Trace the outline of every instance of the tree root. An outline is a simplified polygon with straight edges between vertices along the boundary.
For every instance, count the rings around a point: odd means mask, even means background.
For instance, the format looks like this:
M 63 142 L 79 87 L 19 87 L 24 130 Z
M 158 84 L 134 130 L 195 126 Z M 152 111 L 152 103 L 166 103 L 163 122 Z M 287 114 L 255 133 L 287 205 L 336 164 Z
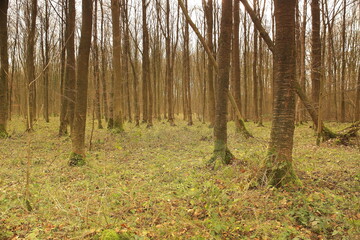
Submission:
M 208 160 L 207 165 L 212 167 L 213 170 L 217 170 L 218 169 L 223 165 L 229 165 L 235 158 L 235 157 L 227 147 L 225 151 L 214 151 L 213 155 L 209 161 Z
M 71 153 L 69 162 L 69 166 L 73 166 L 71 167 L 78 166 L 84 166 L 86 164 L 85 159 L 86 158 L 81 155 L 73 152 L 74 153 Z

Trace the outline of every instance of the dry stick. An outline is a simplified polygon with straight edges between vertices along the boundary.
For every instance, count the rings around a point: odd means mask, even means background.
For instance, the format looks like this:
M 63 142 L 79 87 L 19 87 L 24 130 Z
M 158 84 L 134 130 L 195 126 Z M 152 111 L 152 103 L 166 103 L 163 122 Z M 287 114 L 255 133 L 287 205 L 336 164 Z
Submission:
M 312 119 L 316 127 L 321 126 L 322 131 L 324 139 L 325 140 L 329 139 L 330 138 L 336 138 L 338 135 L 326 127 L 325 127 L 323 122 L 321 121 L 318 122 L 318 113 L 316 109 L 310 100 L 309 100 L 298 82 L 299 81 L 294 81 L 294 84 L 295 90 L 297 94 L 303 103 Z M 245 9 L 250 16 L 255 26 L 259 32 L 261 36 L 267 45 L 270 51 L 274 54 L 275 54 L 275 45 L 274 43 L 262 25 L 260 20 L 258 18 L 253 10 L 250 6 L 247 0 L 239 0 L 244 5 Z
M 205 40 L 196 26 L 189 15 L 187 9 L 186 9 L 182 0 L 178 0 L 178 3 L 183 12 L 184 16 L 185 16 L 186 20 L 193 30 L 197 36 L 204 48 L 217 74 L 218 70 L 218 65 L 210 49 Z M 242 129 L 242 133 L 246 138 L 253 137 L 247 130 L 245 127 L 244 121 L 240 111 L 237 105 L 231 92 L 229 90 L 228 97 L 234 109 L 240 123 Z

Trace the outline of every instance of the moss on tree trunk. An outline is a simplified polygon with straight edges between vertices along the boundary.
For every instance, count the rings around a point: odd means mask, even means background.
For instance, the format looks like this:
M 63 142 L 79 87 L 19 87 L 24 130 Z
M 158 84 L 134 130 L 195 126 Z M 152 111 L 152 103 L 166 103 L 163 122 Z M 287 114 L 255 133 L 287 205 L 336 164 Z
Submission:
M 296 75 L 295 71 L 296 67 L 295 54 L 295 0 L 287 1 L 275 1 L 276 35 L 275 51 L 274 55 L 275 65 L 274 93 L 275 95 L 273 113 L 273 118 L 268 156 L 266 160 L 265 171 L 262 181 L 263 184 L 279 187 L 289 184 L 298 183 L 297 178 L 293 169 L 292 160 L 293 141 L 295 124 L 295 91 Z
M 72 152 L 74 153 L 71 153 L 69 161 L 69 166 L 84 166 L 86 164 L 85 157 L 83 155 L 79 154 Z
M 264 173 L 260 180 L 262 185 L 268 185 L 277 187 L 281 187 L 287 185 L 301 185 L 301 182 L 294 171 L 292 161 L 288 161 L 289 157 L 274 149 L 269 149 L 268 155 L 266 159 L 265 168 Z
M 213 155 L 209 161 L 208 160 L 208 164 L 210 167 L 211 165 L 213 169 L 217 170 L 220 166 L 230 164 L 234 158 L 234 156 L 227 147 L 227 145 L 224 141 L 220 140 L 215 140 L 214 145 L 214 150 Z

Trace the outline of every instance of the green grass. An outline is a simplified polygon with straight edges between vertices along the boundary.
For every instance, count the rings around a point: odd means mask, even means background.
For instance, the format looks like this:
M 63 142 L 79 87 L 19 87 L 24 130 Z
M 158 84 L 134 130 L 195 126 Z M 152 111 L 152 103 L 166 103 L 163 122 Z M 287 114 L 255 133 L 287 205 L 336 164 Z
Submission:
M 266 154 L 270 130 L 270 122 L 261 128 L 252 123 L 245 123 L 255 138 L 244 140 L 235 133 L 233 122 L 229 124 L 229 147 L 237 159 L 230 165 L 214 171 L 205 166 L 213 151 L 212 130 L 199 122 L 189 128 L 184 121 L 176 121 L 177 127 L 171 127 L 166 123 L 156 122 L 153 128 L 147 129 L 145 125 L 135 129 L 132 124 L 125 124 L 125 133 L 113 134 L 105 129 L 95 130 L 91 151 L 87 151 L 86 166 L 69 168 L 68 163 L 71 150 L 70 137 L 58 137 L 58 118 L 53 118 L 49 124 L 39 120 L 30 136 L 24 133 L 25 125 L 21 120 L 10 121 L 9 132 L 12 138 L 0 139 L 0 239 L 8 239 L 16 236 L 28 239 L 105 239 L 101 233 L 105 230 L 113 230 L 119 234 L 119 239 L 351 239 L 359 239 L 360 217 L 359 195 L 360 189 L 360 154 L 356 148 L 338 146 L 333 143 L 324 143 L 317 148 L 313 130 L 307 125 L 296 127 L 294 153 L 294 166 L 303 184 L 303 188 L 289 189 L 264 188 L 257 185 L 257 177 L 261 170 L 261 164 Z M 24 199 L 26 167 L 29 151 L 31 162 L 30 202 L 34 210 L 28 213 Z M 342 129 L 345 125 L 331 124 L 332 128 Z M 87 137 L 92 129 L 87 128 Z M 108 231 L 105 235 L 114 234 Z

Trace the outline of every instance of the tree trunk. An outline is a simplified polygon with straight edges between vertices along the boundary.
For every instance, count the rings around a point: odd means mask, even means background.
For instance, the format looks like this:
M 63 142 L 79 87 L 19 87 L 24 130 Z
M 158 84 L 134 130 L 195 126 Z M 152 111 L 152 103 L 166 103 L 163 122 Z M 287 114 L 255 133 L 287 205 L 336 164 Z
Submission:
M 214 79 L 214 75 L 213 66 L 210 60 L 208 58 L 207 75 L 208 80 L 207 84 L 208 88 L 207 87 L 208 93 L 208 112 L 210 123 L 210 127 L 213 127 L 215 123 L 215 100 Z M 213 43 L 213 0 L 208 0 L 206 4 L 205 5 L 205 13 L 207 29 L 206 37 L 207 41 L 207 44 L 209 48 L 212 53 L 214 52 Z
M 275 85 L 275 95 L 273 113 L 273 119 L 271 131 L 271 138 L 269 146 L 268 155 L 266 162 L 266 171 L 264 183 L 278 187 L 290 183 L 294 183 L 298 180 L 293 170 L 292 155 L 295 114 L 295 93 L 294 88 L 296 71 L 295 46 L 295 0 L 275 0 L 276 33 L 275 52 L 276 70 L 274 83 Z
M 184 85 L 183 89 L 184 89 L 183 93 L 185 102 L 184 107 L 184 117 L 185 115 L 189 126 L 193 125 L 192 115 L 191 100 L 190 78 L 190 73 L 191 71 L 190 66 L 190 62 L 189 35 L 189 27 L 188 23 L 185 19 L 184 22 L 184 29 L 185 27 L 184 36 L 184 46 L 183 67 L 183 71 L 184 69 L 183 76 L 183 85 Z M 185 6 L 187 10 L 187 0 L 185 0 Z
M 66 119 L 67 107 L 68 107 L 67 103 L 68 99 L 65 95 L 65 88 L 66 90 L 65 83 L 66 79 L 65 78 L 65 68 L 66 46 L 66 34 L 63 33 L 66 32 L 66 22 L 61 21 L 60 36 L 61 36 L 60 45 L 61 49 L 60 60 L 60 90 L 61 94 L 60 101 L 60 117 L 59 136 L 63 136 L 67 134 L 67 126 L 68 124 Z M 65 14 L 66 18 L 68 16 L 67 12 L 68 7 L 67 2 L 66 0 L 62 0 L 61 2 L 62 6 L 62 10 L 61 15 L 62 19 L 63 19 Z
M 77 90 L 76 98 L 74 116 L 74 121 L 72 127 L 71 133 L 72 145 L 72 153 L 70 158 L 69 166 L 75 166 L 84 165 L 85 161 L 85 130 L 86 124 L 87 102 L 88 80 L 88 76 L 89 58 L 91 42 L 92 32 L 92 16 L 93 5 L 92 0 L 82 0 L 82 21 L 81 34 L 77 64 L 77 71 L 76 92 Z
M 43 89 L 44 89 L 43 93 L 43 97 L 44 107 L 43 111 L 44 118 L 46 122 L 49 122 L 49 66 L 50 62 L 49 55 L 49 14 L 48 2 L 46 1 L 45 1 L 45 6 L 44 27 L 44 35 L 45 35 L 43 39 L 43 69 Z
M 254 26 L 254 33 L 253 38 L 254 36 L 254 41 L 253 66 L 252 64 L 253 72 L 253 100 L 254 118 L 254 122 L 257 123 L 258 123 L 259 118 L 258 105 L 258 75 L 257 71 L 258 65 L 258 32 L 255 25 Z M 255 0 L 254 3 L 254 10 L 257 15 L 258 10 L 257 1 L 257 0 Z
M 232 29 L 232 0 L 222 0 L 222 7 L 221 28 L 220 32 L 218 54 L 218 74 L 216 82 L 216 99 L 214 135 L 214 154 L 209 163 L 213 163 L 216 169 L 221 164 L 229 164 L 233 156 L 228 149 L 227 144 L 227 112 L 228 106 L 227 98 L 229 90 L 229 82 L 230 60 L 231 47 Z
M 304 92 L 306 89 L 306 25 L 307 19 L 306 21 L 307 15 L 307 0 L 304 0 L 303 13 L 302 24 L 300 38 L 300 50 L 301 48 L 300 57 L 300 85 Z M 305 109 L 300 111 L 300 115 L 299 118 L 300 122 L 305 120 L 305 113 L 306 115 Z
M 37 0 L 31 0 L 31 9 L 32 10 L 28 9 L 28 33 L 27 40 L 26 63 L 26 77 L 28 81 L 27 87 L 28 91 L 27 108 L 27 131 L 33 131 L 33 122 L 36 117 L 36 90 L 35 67 L 35 30 L 36 26 L 37 6 Z
M 93 33 L 94 31 L 93 38 L 93 50 L 92 48 L 93 54 L 93 76 L 95 92 L 95 99 L 94 103 L 95 111 L 96 118 L 98 122 L 98 129 L 103 129 L 101 117 L 100 98 L 100 76 L 99 55 L 98 39 L 97 28 L 97 9 L 98 1 L 96 0 L 94 2 L 95 6 L 94 11 L 94 16 Z
M 75 21 L 76 13 L 75 4 L 75 0 L 68 0 L 66 8 L 66 22 L 65 37 L 66 59 L 65 71 L 64 88 L 64 97 L 60 100 L 62 100 L 62 107 L 64 108 L 62 111 L 62 115 L 66 115 L 60 117 L 60 128 L 59 135 L 64 135 L 67 131 L 67 124 L 71 127 L 73 122 L 75 105 L 76 93 L 76 75 L 75 46 L 75 41 L 74 43 L 75 35 Z
M 340 118 L 341 122 L 345 122 L 346 113 L 345 104 L 345 84 L 346 62 L 345 52 L 346 50 L 346 0 L 344 0 L 343 3 L 343 14 L 342 33 L 342 44 L 341 67 L 341 82 L 340 101 Z
M 116 132 L 120 132 L 124 131 L 123 127 L 122 108 L 122 95 L 121 86 L 122 82 L 121 67 L 121 47 L 120 24 L 120 5 L 119 0 L 112 0 L 111 3 L 112 20 L 113 26 L 113 71 L 114 75 L 112 90 L 113 94 L 112 98 L 113 108 L 113 113 L 109 120 L 109 128 L 114 130 Z
M 233 58 L 232 59 L 232 71 L 233 69 L 232 78 L 232 84 L 233 92 L 235 100 L 236 103 L 239 108 L 240 113 L 241 111 L 241 99 L 240 70 L 240 52 L 239 41 L 240 33 L 239 35 L 240 17 L 240 9 L 239 5 L 240 5 L 239 1 L 235 1 L 234 3 L 233 20 L 233 41 L 232 50 L 233 48 L 232 54 Z M 237 132 L 240 132 L 240 122 L 238 117 L 235 117 L 235 121 L 236 129 Z
M 105 117 L 105 120 L 108 121 L 109 112 L 108 109 L 108 100 L 107 89 L 106 76 L 107 66 L 106 51 L 105 47 L 104 22 L 104 13 L 103 4 L 102 0 L 100 0 L 101 12 L 101 69 L 102 67 L 101 74 L 102 93 L 103 101 L 103 113 Z
M 147 127 L 152 127 L 153 123 L 152 122 L 152 112 L 151 113 L 150 110 L 150 99 L 151 95 L 149 90 L 150 84 L 150 70 L 149 47 L 149 38 L 147 22 L 147 5 L 148 5 L 146 0 L 142 0 L 142 6 L 143 18 L 142 23 L 143 39 L 142 43 L 143 43 L 142 66 L 142 79 L 143 87 L 142 91 L 143 95 L 143 102 L 142 100 L 143 108 L 143 123 L 147 123 Z M 152 106 L 151 107 L 151 111 L 152 111 Z
M 355 111 L 355 118 L 354 120 L 355 122 L 360 121 L 360 65 L 358 69 L 358 74 L 356 90 L 356 94 Z
M 312 0 L 311 4 L 312 22 L 312 26 L 311 47 L 312 45 L 311 52 L 311 70 L 312 92 L 312 100 L 316 108 L 320 107 L 319 106 L 320 89 L 321 67 L 321 50 L 320 27 L 320 13 L 319 0 Z
M 263 42 L 261 38 L 259 40 L 259 67 L 260 65 L 259 71 L 258 84 L 259 82 L 258 88 L 259 86 L 259 93 L 258 91 L 259 96 L 258 103 L 259 104 L 258 109 L 258 127 L 263 127 L 263 109 L 264 87 L 264 73 L 263 68 L 264 70 L 263 61 Z
M 7 121 L 8 102 L 7 98 L 8 78 L 9 61 L 8 58 L 8 31 L 7 27 L 8 7 L 8 0 L 4 0 L 0 2 L 0 138 L 4 138 L 8 136 L 7 129 L 6 131 Z
M 247 20 L 247 16 L 248 15 L 244 14 L 244 51 L 243 55 L 244 61 L 243 68 L 244 80 L 243 78 L 244 84 L 244 111 L 243 111 L 245 122 L 248 116 L 248 37 Z
M 167 90 L 166 88 L 167 96 L 168 118 L 168 120 L 171 126 L 175 126 L 174 119 L 173 95 L 173 70 L 172 63 L 173 65 L 172 59 L 171 42 L 170 21 L 170 4 L 169 0 L 167 0 L 166 3 L 166 40 L 165 38 L 166 44 L 166 76 Z
M 130 43 L 128 17 L 128 1 L 126 0 L 122 0 L 122 11 L 123 27 L 124 31 L 123 50 L 123 56 L 122 54 L 123 62 L 123 74 L 125 82 L 124 81 L 125 91 L 125 105 L 126 103 L 128 121 L 132 123 L 132 113 L 131 109 L 130 92 L 130 84 L 129 63 L 129 56 L 128 52 L 130 51 Z

